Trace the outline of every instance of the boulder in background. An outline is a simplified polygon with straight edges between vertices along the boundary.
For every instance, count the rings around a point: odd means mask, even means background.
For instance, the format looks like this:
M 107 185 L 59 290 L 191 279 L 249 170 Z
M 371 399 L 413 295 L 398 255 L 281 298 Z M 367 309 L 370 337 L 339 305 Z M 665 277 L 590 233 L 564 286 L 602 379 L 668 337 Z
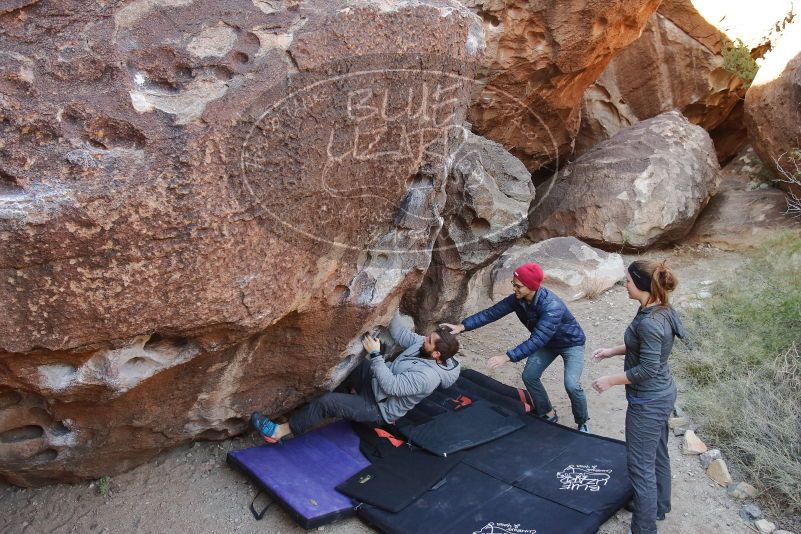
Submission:
M 487 44 L 487 49 L 479 76 L 481 89 L 475 93 L 469 116 L 476 133 L 501 144 L 524 163 L 532 172 L 544 165 L 564 158 L 572 152 L 580 120 L 582 96 L 587 87 L 595 81 L 615 54 L 638 38 L 649 17 L 659 5 L 659 0 L 606 0 L 543 2 L 532 2 L 525 0 L 460 0 L 482 18 Z
M 580 131 L 576 143 L 576 154 L 580 155 L 599 142 L 634 123 L 674 109 L 679 110 L 693 123 L 706 129 L 714 141 L 718 158 L 722 164 L 731 159 L 747 141 L 743 113 L 744 83 L 734 74 L 724 68 L 724 48 L 739 39 L 754 58 L 759 58 L 784 31 L 786 23 L 792 18 L 793 4 L 791 0 L 749 5 L 711 0 L 665 0 L 650 18 L 639 39 L 617 53 L 598 80 L 588 88 L 584 96 Z
M 533 206 L 529 223 L 529 238 L 535 241 L 558 236 L 574 236 L 595 246 L 611 248 L 641 249 L 676 241 L 687 235 L 699 214 L 715 192 L 720 179 L 720 169 L 711 139 L 705 130 L 688 122 L 680 113 L 674 111 L 640 122 L 598 145 L 565 167 L 538 188 L 538 199 Z
M 777 178 L 782 178 L 781 167 L 796 174 L 796 179 L 801 180 L 793 163 L 787 159 L 790 152 L 801 149 L 801 21 L 796 21 L 787 28 L 770 52 L 768 52 L 745 98 L 745 117 L 749 138 L 754 149 L 764 163 L 774 174 Z M 778 182 L 779 187 L 801 198 L 801 183 L 792 184 Z

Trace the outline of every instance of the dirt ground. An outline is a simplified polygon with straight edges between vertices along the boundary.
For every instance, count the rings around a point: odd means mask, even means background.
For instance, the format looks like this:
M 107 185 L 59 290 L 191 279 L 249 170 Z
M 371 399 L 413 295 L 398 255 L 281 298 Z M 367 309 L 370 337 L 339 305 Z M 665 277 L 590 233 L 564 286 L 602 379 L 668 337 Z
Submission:
M 106 496 L 100 495 L 98 482 L 31 489 L 0 486 L 0 533 L 152 533 L 227 532 L 288 534 L 304 532 L 278 506 L 273 506 L 262 521 L 256 522 L 247 509 L 256 492 L 250 481 L 225 465 L 227 452 L 256 444 L 254 437 L 246 436 L 221 442 L 200 442 L 164 453 L 149 463 L 112 478 Z M 622 358 L 614 358 L 598 363 L 588 360 L 593 349 L 621 343 L 624 329 L 636 312 L 636 304 L 628 299 L 621 284 L 596 299 L 570 303 L 570 307 L 587 333 L 588 340 L 583 385 L 588 397 L 591 433 L 622 439 L 626 406 L 623 388 L 618 386 L 599 396 L 589 385 L 596 376 L 622 370 Z M 679 449 L 680 438 L 671 437 L 670 448 L 673 470 L 673 510 L 659 527 L 661 533 L 737 533 L 754 532 L 737 517 L 740 505 L 706 477 L 696 457 L 683 456 Z M 744 260 L 741 255 L 708 249 L 679 248 L 651 253 L 647 257 L 667 258 L 679 277 L 680 286 L 676 293 L 677 301 L 691 301 L 713 281 L 724 279 Z M 511 316 L 477 331 L 464 334 L 462 363 L 510 384 L 523 386 L 520 377 L 523 363 L 509 364 L 493 372 L 487 370 L 484 363 L 489 356 L 504 353 L 508 347 L 524 339 L 528 332 Z M 572 424 L 569 401 L 563 389 L 561 360 L 557 360 L 546 372 L 544 382 L 563 424 Z M 331 534 L 353 534 L 374 532 L 355 518 L 318 529 Z M 623 510 L 603 525 L 599 532 L 609 534 L 628 533 L 630 514 Z

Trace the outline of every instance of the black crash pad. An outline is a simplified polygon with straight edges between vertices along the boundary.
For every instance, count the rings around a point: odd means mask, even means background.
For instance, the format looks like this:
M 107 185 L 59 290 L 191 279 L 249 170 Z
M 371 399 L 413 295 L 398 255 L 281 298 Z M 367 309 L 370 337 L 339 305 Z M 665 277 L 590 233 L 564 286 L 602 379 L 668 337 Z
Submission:
M 510 411 L 503 407 L 497 406 L 483 400 L 477 400 L 455 411 L 447 411 L 419 424 L 410 424 L 398 423 L 398 428 L 409 442 L 437 455 L 444 456 L 495 440 L 525 426 L 522 416 Z
M 458 381 L 450 388 L 436 390 L 396 423 L 396 429 L 412 443 L 435 454 L 446 455 L 491 441 L 523 427 L 524 423 L 520 416 L 533 410 L 533 403 L 527 391 L 502 384 L 474 370 L 467 369 L 462 372 Z
M 574 511 L 505 483 L 467 465 L 462 462 L 450 472 L 444 483 L 429 491 L 398 514 L 393 514 L 371 506 L 363 506 L 358 511 L 360 518 L 381 532 L 393 534 L 449 534 L 502 533 L 507 525 L 515 530 L 506 530 L 511 534 L 594 532 L 595 523 L 590 516 Z
M 380 449 L 366 450 L 364 438 L 360 435 L 363 439 L 361 450 L 372 464 L 336 487 L 338 491 L 352 498 L 358 502 L 374 505 L 391 512 L 399 512 L 444 479 L 450 470 L 461 461 L 462 452 L 446 457 L 437 456 L 420 449 L 403 445 L 396 447 L 389 445 Z
M 412 418 L 418 427 L 439 419 L 453 418 L 457 413 L 463 425 L 474 426 L 469 407 L 481 406 L 485 395 L 493 398 L 493 403 L 517 412 L 524 426 L 501 437 L 465 450 L 461 455 L 461 461 L 441 480 L 409 505 L 396 513 L 370 505 L 360 506 L 358 516 L 380 531 L 390 533 L 426 534 L 549 533 L 593 533 L 631 498 L 631 487 L 627 477 L 625 444 L 620 441 L 588 434 L 534 417 L 521 416 L 527 410 L 517 390 L 471 370 L 464 373 L 453 387 L 439 392 Z M 498 404 L 498 390 L 505 391 L 505 400 Z M 466 396 L 470 402 L 451 402 L 459 396 Z M 380 465 L 381 459 L 373 460 L 373 466 Z

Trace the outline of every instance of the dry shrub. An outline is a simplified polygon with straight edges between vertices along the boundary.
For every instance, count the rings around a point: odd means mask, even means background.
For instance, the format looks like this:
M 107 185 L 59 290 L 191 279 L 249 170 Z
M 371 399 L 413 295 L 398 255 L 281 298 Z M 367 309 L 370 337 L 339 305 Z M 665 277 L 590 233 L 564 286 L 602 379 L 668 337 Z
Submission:
M 581 288 L 584 298 L 590 300 L 594 300 L 600 297 L 607 289 L 605 281 L 599 277 L 593 276 L 586 276 L 583 281 Z
M 801 217 L 801 198 L 795 193 L 793 188 L 797 189 L 801 189 L 801 149 L 795 149 L 786 152 L 779 156 L 775 162 L 780 176 L 777 181 L 790 184 L 791 188 L 786 193 L 787 209 L 786 213 L 792 217 L 797 218 Z
M 789 234 L 768 245 L 754 256 L 747 266 L 726 277 L 727 281 L 715 287 L 711 298 L 704 309 L 692 311 L 686 320 L 692 340 L 691 348 L 676 351 L 676 373 L 688 386 L 682 400 L 686 408 L 700 424 L 702 434 L 723 452 L 751 483 L 763 492 L 762 502 L 796 521 L 801 513 L 801 365 L 798 350 L 801 345 L 801 239 L 796 235 Z

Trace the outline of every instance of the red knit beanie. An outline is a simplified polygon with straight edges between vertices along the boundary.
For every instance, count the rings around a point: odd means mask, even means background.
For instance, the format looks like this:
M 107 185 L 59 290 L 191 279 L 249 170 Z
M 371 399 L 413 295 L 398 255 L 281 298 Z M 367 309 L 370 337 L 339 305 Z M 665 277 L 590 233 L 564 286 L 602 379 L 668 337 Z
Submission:
M 535 291 L 539 289 L 544 277 L 543 269 L 536 263 L 528 263 L 517 268 L 514 272 L 514 276 L 528 288 Z

